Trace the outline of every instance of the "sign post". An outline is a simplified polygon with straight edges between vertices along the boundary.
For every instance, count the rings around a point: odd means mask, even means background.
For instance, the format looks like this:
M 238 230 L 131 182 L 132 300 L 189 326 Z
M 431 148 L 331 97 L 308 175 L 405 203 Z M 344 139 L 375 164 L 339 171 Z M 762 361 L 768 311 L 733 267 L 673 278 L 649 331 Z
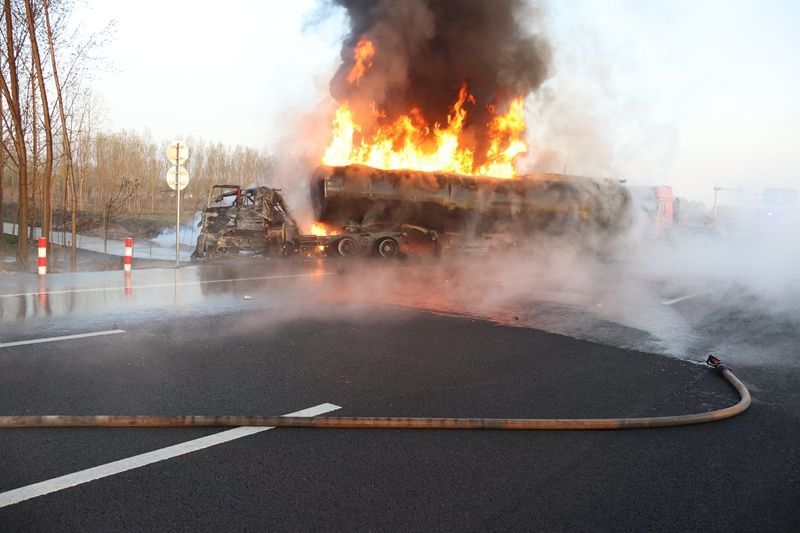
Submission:
M 167 171 L 166 180 L 171 189 L 176 190 L 176 268 L 180 267 L 180 209 L 182 190 L 188 185 L 189 175 L 187 170 L 182 165 L 188 158 L 189 150 L 185 143 L 177 141 L 170 143 L 166 150 L 166 155 L 174 165 Z

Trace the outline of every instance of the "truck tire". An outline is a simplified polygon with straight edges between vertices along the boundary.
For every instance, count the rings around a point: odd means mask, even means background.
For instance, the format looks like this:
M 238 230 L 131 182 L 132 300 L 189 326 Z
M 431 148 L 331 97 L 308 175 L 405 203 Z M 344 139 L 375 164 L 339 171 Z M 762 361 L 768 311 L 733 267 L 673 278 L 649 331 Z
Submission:
M 356 241 L 351 237 L 346 236 L 338 241 L 337 246 L 337 250 L 342 257 L 351 257 L 357 254 L 358 250 L 358 245 Z
M 379 240 L 376 246 L 376 250 L 379 255 L 384 258 L 393 258 L 399 256 L 399 246 L 396 240 L 390 237 L 386 237 Z

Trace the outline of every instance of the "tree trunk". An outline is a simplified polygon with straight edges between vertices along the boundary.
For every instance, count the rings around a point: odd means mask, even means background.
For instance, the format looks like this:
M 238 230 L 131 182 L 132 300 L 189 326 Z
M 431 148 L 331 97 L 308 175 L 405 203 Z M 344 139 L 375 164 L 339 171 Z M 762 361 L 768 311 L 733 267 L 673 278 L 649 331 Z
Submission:
M 19 99 L 19 83 L 15 61 L 16 55 L 15 53 L 11 6 L 10 0 L 4 0 L 4 13 L 6 24 L 6 40 L 8 51 L 8 70 L 10 83 L 6 83 L 2 76 L 2 89 L 11 113 L 14 130 L 14 143 L 17 157 L 18 175 L 18 236 L 17 257 L 24 270 L 27 271 L 28 257 L 27 221 L 28 213 L 27 168 L 27 158 Z
M 104 205 L 102 215 L 103 234 L 104 248 L 104 253 L 107 259 L 107 246 L 109 223 L 110 216 L 109 214 L 109 210 L 107 206 Z
M 30 82 L 31 82 L 31 112 L 32 118 L 31 122 L 32 144 L 31 162 L 30 197 L 29 239 L 35 242 L 35 229 L 37 225 L 37 213 L 40 209 L 40 200 L 38 188 L 38 135 L 36 86 L 35 79 L 32 75 Z
M 6 158 L 5 150 L 4 148 L 0 148 L 0 237 L 4 234 L 4 174 Z M 4 120 L 4 106 L 0 98 L 0 147 L 4 145 L 4 126 L 3 128 Z

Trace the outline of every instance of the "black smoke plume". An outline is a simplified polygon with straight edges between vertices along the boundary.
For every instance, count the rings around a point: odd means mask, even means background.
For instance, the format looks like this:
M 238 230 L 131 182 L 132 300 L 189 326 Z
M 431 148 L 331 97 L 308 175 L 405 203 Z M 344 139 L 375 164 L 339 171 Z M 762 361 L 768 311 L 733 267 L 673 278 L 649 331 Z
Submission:
M 446 123 L 448 111 L 457 98 L 459 89 L 466 83 L 476 102 L 465 105 L 468 115 L 464 139 L 479 154 L 486 145 L 485 126 L 491 118 L 490 105 L 500 112 L 509 99 L 535 91 L 548 76 L 551 52 L 549 42 L 531 29 L 540 14 L 526 0 L 334 0 L 335 4 L 345 7 L 350 19 L 350 32 L 342 46 L 342 63 L 331 82 L 331 93 L 339 102 L 348 102 L 361 125 L 379 126 L 416 107 L 428 123 Z M 372 40 L 376 49 L 372 66 L 357 84 L 348 83 L 347 78 L 354 64 L 354 48 L 361 38 Z M 386 116 L 374 118 L 373 102 Z

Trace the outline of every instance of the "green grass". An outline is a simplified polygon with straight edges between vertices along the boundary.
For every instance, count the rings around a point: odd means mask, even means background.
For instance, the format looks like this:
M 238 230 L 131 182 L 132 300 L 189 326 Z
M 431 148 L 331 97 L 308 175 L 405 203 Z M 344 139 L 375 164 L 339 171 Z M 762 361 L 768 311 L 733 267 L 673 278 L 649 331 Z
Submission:
M 2 234 L 0 237 L 0 249 L 5 250 L 15 250 L 17 246 L 18 240 L 18 236 L 12 235 Z

